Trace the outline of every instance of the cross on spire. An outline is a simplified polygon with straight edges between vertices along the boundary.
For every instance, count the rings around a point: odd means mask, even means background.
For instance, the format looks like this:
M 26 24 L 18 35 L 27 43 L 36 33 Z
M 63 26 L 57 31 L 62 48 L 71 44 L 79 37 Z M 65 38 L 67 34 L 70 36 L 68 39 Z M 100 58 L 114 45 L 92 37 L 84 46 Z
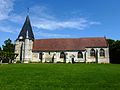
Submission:
M 27 8 L 27 15 L 29 15 L 29 8 Z

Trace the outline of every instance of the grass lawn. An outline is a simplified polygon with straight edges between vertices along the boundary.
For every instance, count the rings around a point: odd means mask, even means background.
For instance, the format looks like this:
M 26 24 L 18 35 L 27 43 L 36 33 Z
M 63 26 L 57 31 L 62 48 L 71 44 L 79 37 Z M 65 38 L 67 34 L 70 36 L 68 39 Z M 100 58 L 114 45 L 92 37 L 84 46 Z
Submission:
M 44 90 L 120 90 L 120 64 L 5 64 L 1 65 L 0 66 L 0 90 L 41 90 L 41 89 Z

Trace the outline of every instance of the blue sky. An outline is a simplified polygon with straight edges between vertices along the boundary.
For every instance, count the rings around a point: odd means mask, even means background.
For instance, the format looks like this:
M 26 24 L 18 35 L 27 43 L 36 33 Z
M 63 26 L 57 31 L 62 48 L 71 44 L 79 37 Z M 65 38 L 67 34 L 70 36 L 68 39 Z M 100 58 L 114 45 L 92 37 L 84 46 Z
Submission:
M 27 13 L 27 9 L 29 6 L 29 15 L 33 29 L 34 34 L 36 39 L 47 38 L 71 38 L 90 37 L 102 37 L 107 36 L 105 37 L 117 40 L 120 40 L 120 0 L 0 0 L 0 46 L 5 42 L 3 41 L 9 38 L 14 42 L 18 35 L 21 30 L 23 24 L 25 20 Z

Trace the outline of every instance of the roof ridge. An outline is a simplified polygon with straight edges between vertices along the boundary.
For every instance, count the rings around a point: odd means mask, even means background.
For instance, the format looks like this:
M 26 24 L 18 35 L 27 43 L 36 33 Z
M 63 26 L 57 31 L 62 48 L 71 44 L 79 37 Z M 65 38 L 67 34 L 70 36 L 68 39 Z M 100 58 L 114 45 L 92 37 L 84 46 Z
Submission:
M 103 37 L 84 37 L 86 38 L 82 37 L 80 38 L 48 38 L 36 39 L 34 40 L 48 40 L 61 39 L 92 39 L 101 38 L 105 38 Z

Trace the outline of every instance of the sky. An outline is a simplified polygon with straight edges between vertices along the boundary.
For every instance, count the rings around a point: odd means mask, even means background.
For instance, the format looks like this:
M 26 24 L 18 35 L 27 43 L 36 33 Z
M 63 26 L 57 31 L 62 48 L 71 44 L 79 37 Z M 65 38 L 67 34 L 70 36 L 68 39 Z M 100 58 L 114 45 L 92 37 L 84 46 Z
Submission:
M 37 39 L 56 38 L 75 38 L 94 37 L 104 37 L 116 40 L 120 40 L 120 0 L 0 0 L 0 46 L 3 45 L 5 40 L 9 38 L 14 42 L 18 36 L 21 30 L 25 20 L 26 16 L 29 15 L 31 23 L 35 38 Z M 29 14 L 27 9 L 27 8 L 29 8 Z

